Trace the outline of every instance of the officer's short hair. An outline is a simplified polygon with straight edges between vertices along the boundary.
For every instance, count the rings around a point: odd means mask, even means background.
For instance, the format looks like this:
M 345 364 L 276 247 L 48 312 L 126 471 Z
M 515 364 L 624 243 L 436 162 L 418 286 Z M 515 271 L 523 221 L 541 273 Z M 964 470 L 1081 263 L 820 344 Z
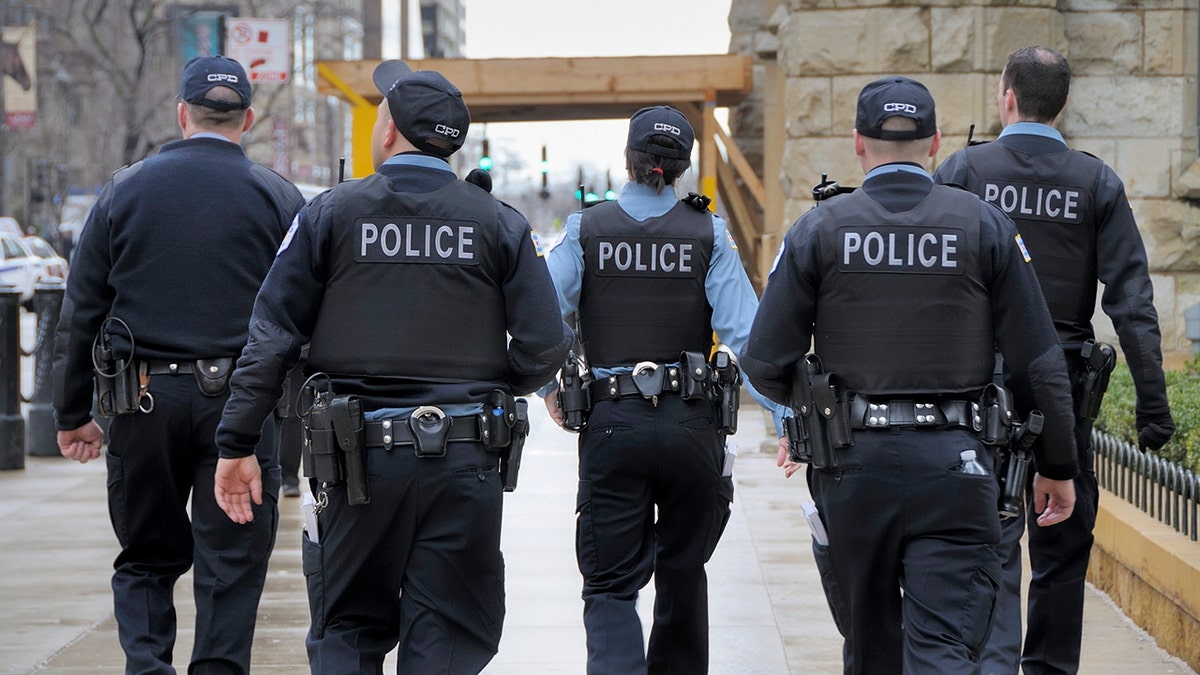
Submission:
M 1058 115 L 1066 104 L 1070 83 L 1070 68 L 1066 58 L 1056 51 L 1042 46 L 1030 46 L 1018 49 L 1009 54 L 1001 79 L 1002 89 L 1012 89 L 1016 97 L 1018 112 L 1021 116 L 1043 122 L 1050 122 Z
M 220 130 L 236 128 L 240 129 L 246 117 L 246 110 L 241 108 L 223 109 L 213 108 L 211 102 L 224 102 L 232 105 L 237 103 L 241 97 L 239 93 L 227 87 L 219 86 L 209 90 L 205 97 L 206 104 L 186 102 L 189 117 L 196 126 L 205 129 Z

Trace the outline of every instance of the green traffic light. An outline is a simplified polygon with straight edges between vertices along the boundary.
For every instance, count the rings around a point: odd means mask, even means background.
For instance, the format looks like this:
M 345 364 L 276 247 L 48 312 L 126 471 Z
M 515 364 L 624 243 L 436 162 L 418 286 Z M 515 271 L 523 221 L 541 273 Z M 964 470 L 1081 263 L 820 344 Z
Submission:
M 604 195 L 605 200 L 610 201 L 616 199 L 616 194 L 614 190 L 608 189 Z
M 488 155 L 482 155 L 479 160 L 479 168 L 489 172 L 493 166 L 493 161 Z

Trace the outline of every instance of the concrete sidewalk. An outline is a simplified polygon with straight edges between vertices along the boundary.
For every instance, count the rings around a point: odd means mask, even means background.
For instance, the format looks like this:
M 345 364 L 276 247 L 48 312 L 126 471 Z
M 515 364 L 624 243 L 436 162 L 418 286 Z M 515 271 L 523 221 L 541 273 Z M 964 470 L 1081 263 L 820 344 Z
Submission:
M 82 466 L 59 458 L 27 458 L 26 470 L 0 473 L 0 673 L 119 673 L 124 669 L 112 613 L 110 574 L 117 547 L 106 513 L 104 458 Z M 840 638 L 833 626 L 811 557 L 808 529 L 798 505 L 809 497 L 800 476 L 785 481 L 775 464 L 763 414 L 755 407 L 745 407 L 738 440 L 740 452 L 735 468 L 736 492 L 732 518 L 709 567 L 712 672 L 736 675 L 840 672 Z M 503 546 L 506 555 L 508 611 L 500 653 L 485 672 L 492 675 L 583 674 L 586 654 L 582 624 L 581 582 L 573 554 L 576 475 L 575 438 L 551 424 L 539 400 L 531 402 L 534 429 L 526 449 L 518 491 L 506 496 Z M 304 640 L 308 617 L 300 555 L 300 500 L 283 500 L 279 535 L 261 608 L 254 650 L 255 673 L 307 673 Z M 1155 642 L 1120 614 L 1103 595 L 1091 589 L 1087 600 L 1083 674 L 1129 674 L 1190 673 L 1194 672 L 1156 647 Z M 184 671 L 190 651 L 193 611 L 190 574 L 177 587 L 180 626 L 175 661 Z M 647 631 L 653 591 L 646 591 L 640 604 Z

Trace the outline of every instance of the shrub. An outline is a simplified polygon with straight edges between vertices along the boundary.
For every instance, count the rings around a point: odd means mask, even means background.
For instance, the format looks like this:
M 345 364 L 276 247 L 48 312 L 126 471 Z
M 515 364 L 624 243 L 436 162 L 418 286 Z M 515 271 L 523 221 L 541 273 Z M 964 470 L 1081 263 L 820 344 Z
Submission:
M 1182 465 L 1194 472 L 1200 473 L 1200 357 L 1196 357 L 1184 370 L 1166 370 L 1167 392 L 1176 430 L 1170 441 L 1165 446 L 1155 453 L 1165 459 Z M 1137 445 L 1137 436 L 1135 417 L 1136 395 L 1131 375 L 1126 364 L 1120 361 L 1112 375 L 1095 427 L 1114 437 Z

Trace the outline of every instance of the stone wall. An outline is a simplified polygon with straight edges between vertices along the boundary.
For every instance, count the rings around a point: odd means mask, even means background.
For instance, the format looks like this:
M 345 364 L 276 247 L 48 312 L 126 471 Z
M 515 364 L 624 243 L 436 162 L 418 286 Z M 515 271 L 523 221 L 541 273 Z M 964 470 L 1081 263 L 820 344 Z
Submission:
M 782 231 L 811 205 L 811 188 L 824 172 L 845 185 L 859 184 L 863 174 L 850 142 L 857 91 L 869 80 L 889 74 L 904 74 L 925 82 L 936 98 L 943 141 L 938 160 L 964 146 L 972 123 L 976 137 L 991 139 L 1000 131 L 995 99 L 999 73 L 1010 50 L 1030 44 L 1044 44 L 1064 52 L 1072 63 L 1072 96 L 1058 123 L 1068 142 L 1105 160 L 1123 179 L 1149 253 L 1168 364 L 1177 366 L 1191 355 L 1191 345 L 1184 333 L 1183 311 L 1200 300 L 1200 196 L 1200 164 L 1196 164 L 1198 0 L 1008 0 L 961 2 L 950 0 L 733 0 L 731 15 L 731 51 L 753 54 L 758 62 L 778 63 L 785 113 L 783 162 L 763 169 L 765 184 L 777 180 L 786 201 L 782 222 L 766 224 L 768 231 Z M 731 131 L 761 166 L 763 119 L 755 108 L 760 93 L 731 113 Z M 1111 323 L 1098 311 L 1097 330 L 1112 341 Z

